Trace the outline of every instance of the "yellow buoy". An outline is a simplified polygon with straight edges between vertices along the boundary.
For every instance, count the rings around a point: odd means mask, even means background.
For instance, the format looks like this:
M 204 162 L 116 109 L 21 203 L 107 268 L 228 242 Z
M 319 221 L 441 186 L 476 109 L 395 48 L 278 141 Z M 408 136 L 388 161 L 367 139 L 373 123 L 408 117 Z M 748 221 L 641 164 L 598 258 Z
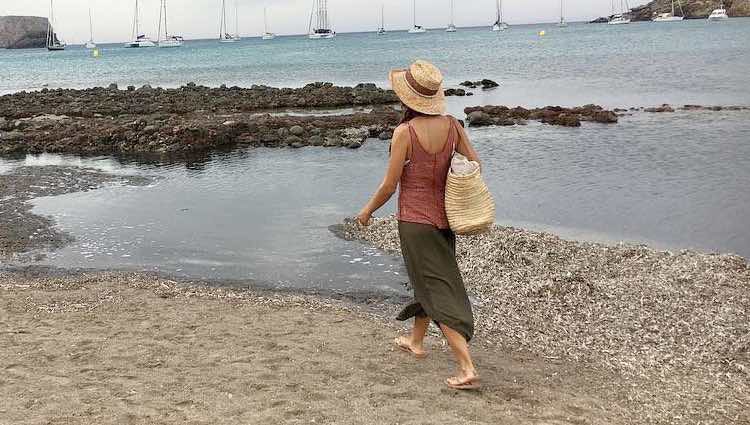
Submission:
M 546 35 L 546 31 L 543 30 L 538 33 L 538 34 L 541 38 L 541 36 L 545 36 Z
M 98 58 L 102 55 L 101 54 L 98 48 L 96 48 L 92 50 L 92 55 L 94 58 Z

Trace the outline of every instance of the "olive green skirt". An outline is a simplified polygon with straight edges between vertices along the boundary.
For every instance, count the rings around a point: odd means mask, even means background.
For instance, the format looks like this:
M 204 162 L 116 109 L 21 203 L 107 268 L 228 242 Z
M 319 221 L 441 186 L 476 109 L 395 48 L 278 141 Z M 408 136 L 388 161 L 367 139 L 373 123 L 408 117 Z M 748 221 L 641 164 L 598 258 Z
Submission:
M 455 254 L 456 237 L 450 230 L 442 230 L 430 225 L 405 222 L 399 222 L 399 230 L 402 252 L 414 293 L 415 300 L 403 309 L 396 319 L 403 321 L 416 317 L 428 317 L 439 324 L 443 324 L 463 335 L 468 342 L 474 335 L 474 320 L 472 310 L 458 266 Z

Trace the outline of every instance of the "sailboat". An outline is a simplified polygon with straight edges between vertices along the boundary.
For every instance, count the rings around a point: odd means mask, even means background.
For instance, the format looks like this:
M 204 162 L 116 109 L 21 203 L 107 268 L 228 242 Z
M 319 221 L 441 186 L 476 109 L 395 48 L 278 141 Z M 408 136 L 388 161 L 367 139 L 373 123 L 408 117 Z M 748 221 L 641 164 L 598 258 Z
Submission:
M 65 50 L 66 44 L 62 41 L 58 39 L 57 35 L 54 30 L 54 19 L 53 4 L 52 0 L 50 0 L 50 10 L 49 14 L 46 41 L 46 46 L 49 51 L 60 51 Z
M 614 25 L 631 24 L 631 19 L 625 14 L 629 11 L 629 7 L 627 4 L 627 0 L 621 0 L 620 3 L 621 14 L 614 14 L 614 0 L 612 4 L 613 12 L 612 17 L 608 23 L 610 25 Z
M 159 48 L 169 48 L 180 47 L 183 45 L 184 41 L 183 37 L 169 34 L 167 26 L 167 0 L 161 0 L 160 13 L 157 44 Z M 162 35 L 161 28 L 162 22 L 164 25 L 164 34 L 163 32 L 164 39 L 162 39 Z
M 140 33 L 139 16 L 139 7 L 138 0 L 135 0 L 135 8 L 133 25 L 132 34 L 132 40 L 124 45 L 125 48 L 139 48 L 154 47 L 157 45 L 145 35 Z
M 308 32 L 307 37 L 313 40 L 318 40 L 336 37 L 336 32 L 331 29 L 331 24 L 328 18 L 328 0 L 313 0 L 313 10 L 310 16 L 310 24 L 308 28 Z
M 564 17 L 563 5 L 563 1 L 565 0 L 560 0 L 560 20 L 557 26 L 561 28 L 567 27 L 568 25 Z
M 93 39 L 93 25 L 91 8 L 89 8 L 89 16 L 90 32 L 90 36 L 89 41 L 86 42 L 85 47 L 88 49 L 95 49 L 97 46 Z
M 673 0 L 671 2 L 671 13 L 667 12 L 668 13 L 662 13 L 656 16 L 653 20 L 655 22 L 671 22 L 682 21 L 684 18 L 684 12 L 682 9 L 681 3 L 678 0 L 678 4 L 681 12 L 683 16 L 675 16 L 675 1 Z
M 492 27 L 492 31 L 497 32 L 501 31 L 505 31 L 509 27 L 507 23 L 505 23 L 503 19 L 502 6 L 502 0 L 496 0 L 496 20 Z
M 458 31 L 454 23 L 454 0 L 450 0 L 451 12 L 451 19 L 450 23 L 446 29 L 446 32 L 454 32 Z
M 711 14 L 707 17 L 708 21 L 723 21 L 729 19 L 729 17 L 722 1 L 719 9 L 717 9 L 713 10 Z
M 413 0 L 413 27 L 407 32 L 410 34 L 418 34 L 425 33 L 426 29 L 416 24 L 416 0 Z
M 265 40 L 271 40 L 275 38 L 276 36 L 275 34 L 269 31 L 268 26 L 267 14 L 267 10 L 264 6 L 264 34 L 262 35 L 262 39 Z
M 308 32 L 308 37 L 311 39 L 330 39 L 335 37 L 336 33 L 331 28 L 328 15 L 327 0 L 313 0 L 313 10 L 311 14 Z
M 238 15 L 237 4 L 236 0 L 235 1 L 235 34 L 229 34 L 229 25 L 227 20 L 226 11 L 226 0 L 222 0 L 221 11 L 221 19 L 219 41 L 222 43 L 231 43 L 235 42 L 240 41 L 238 30 Z
M 384 6 L 385 5 L 381 4 L 381 23 L 379 28 L 377 32 L 378 35 L 381 35 L 386 34 L 386 31 L 384 27 Z

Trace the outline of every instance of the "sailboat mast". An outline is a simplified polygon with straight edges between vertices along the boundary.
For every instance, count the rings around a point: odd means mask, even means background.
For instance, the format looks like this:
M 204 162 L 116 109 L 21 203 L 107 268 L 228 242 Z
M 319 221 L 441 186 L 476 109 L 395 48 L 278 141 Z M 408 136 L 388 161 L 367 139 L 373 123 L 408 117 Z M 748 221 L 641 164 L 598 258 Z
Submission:
M 93 43 L 93 25 L 91 8 L 89 8 L 89 14 L 90 32 L 90 39 L 89 41 Z
M 50 0 L 50 5 L 48 21 L 47 38 L 47 46 L 48 48 L 51 44 L 50 39 L 51 41 L 52 27 L 53 13 L 53 9 L 52 0 Z
M 169 35 L 168 29 L 167 6 L 167 0 L 163 0 L 164 6 L 164 21 L 165 35 L 165 39 L 167 39 Z
M 235 36 L 238 37 L 239 37 L 239 26 L 238 7 L 238 2 L 239 1 L 235 0 Z
M 416 26 L 416 0 L 413 0 L 413 24 L 415 28 Z
M 384 4 L 381 4 L 381 24 L 380 28 L 383 29 L 384 29 Z
M 222 0 L 221 10 L 220 27 L 220 33 L 219 38 L 222 39 L 224 38 L 226 32 L 225 31 L 226 15 L 225 0 Z
M 268 8 L 264 7 L 264 33 L 267 34 L 268 34 L 268 28 L 267 13 L 267 9 Z
M 454 0 L 452 0 L 450 1 L 451 11 L 451 19 L 450 23 L 452 27 L 454 24 Z

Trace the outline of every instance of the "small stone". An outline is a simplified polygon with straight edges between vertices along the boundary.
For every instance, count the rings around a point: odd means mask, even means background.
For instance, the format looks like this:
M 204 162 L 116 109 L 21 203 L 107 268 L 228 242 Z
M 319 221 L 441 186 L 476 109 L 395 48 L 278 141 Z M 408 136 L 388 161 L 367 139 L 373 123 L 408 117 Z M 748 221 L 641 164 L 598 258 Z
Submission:
M 296 126 L 292 126 L 289 130 L 290 133 L 295 136 L 301 136 L 303 135 L 305 131 L 304 130 L 301 126 L 295 125 Z
M 288 129 L 286 128 L 279 128 L 277 131 L 279 137 L 282 138 L 286 138 L 290 133 Z
M 136 87 L 131 85 L 129 86 L 127 86 L 127 91 L 135 91 L 136 89 Z
M 347 148 L 352 149 L 358 149 L 362 147 L 363 146 L 362 142 L 356 141 L 354 142 L 353 142 L 348 145 L 347 144 Z
M 314 135 L 309 138 L 308 143 L 313 146 L 322 146 L 325 144 L 325 140 L 319 135 Z
M 112 83 L 108 85 L 108 90 L 118 90 L 118 85 L 116 83 Z
M 390 131 L 383 131 L 378 135 L 378 139 L 381 140 L 388 140 L 392 139 L 393 135 L 394 134 Z
M 295 147 L 292 145 L 298 144 L 302 144 L 302 146 L 305 146 L 301 143 L 304 141 L 302 139 L 297 136 L 291 135 L 285 139 L 285 143 L 290 146 Z

